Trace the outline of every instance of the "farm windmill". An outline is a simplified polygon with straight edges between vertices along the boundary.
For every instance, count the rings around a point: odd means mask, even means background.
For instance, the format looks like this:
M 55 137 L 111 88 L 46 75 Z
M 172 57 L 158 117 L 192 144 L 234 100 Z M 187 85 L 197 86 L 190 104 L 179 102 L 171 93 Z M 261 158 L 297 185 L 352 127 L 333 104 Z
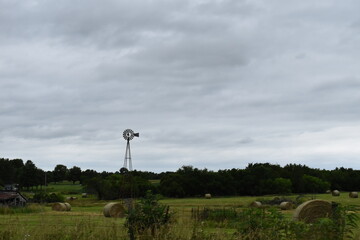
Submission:
M 131 140 L 135 137 L 139 137 L 139 133 L 134 133 L 134 131 L 130 129 L 126 129 L 125 131 L 124 129 L 123 136 L 124 138 L 127 142 L 126 151 L 125 153 L 124 164 L 123 168 L 125 168 L 131 171 L 132 171 L 132 162 L 131 157 L 130 144 L 130 140 Z M 130 164 L 129 165 L 129 166 L 126 165 Z

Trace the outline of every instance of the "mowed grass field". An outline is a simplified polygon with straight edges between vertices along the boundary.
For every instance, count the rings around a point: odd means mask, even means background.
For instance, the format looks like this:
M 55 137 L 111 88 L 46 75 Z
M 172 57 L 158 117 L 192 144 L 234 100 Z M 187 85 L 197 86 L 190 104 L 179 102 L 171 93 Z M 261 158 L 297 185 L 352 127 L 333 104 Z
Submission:
M 60 212 L 52 211 L 51 204 L 42 205 L 36 204 L 31 204 L 28 206 L 29 212 L 18 212 L 10 214 L 0 214 L 0 240 L 7 239 L 34 239 L 38 240 L 47 239 L 124 239 L 128 239 L 127 233 L 124 225 L 125 219 L 121 218 L 117 219 L 104 217 L 103 212 L 104 206 L 111 201 L 98 201 L 95 196 L 90 195 L 87 199 L 81 197 L 82 190 L 81 185 L 77 184 L 61 183 L 63 184 L 52 184 L 48 186 L 47 191 L 52 192 L 60 192 L 65 193 L 65 197 L 77 197 L 77 200 L 68 200 L 72 207 L 71 211 L 67 212 Z M 171 210 L 174 214 L 175 221 L 172 227 L 174 239 L 191 239 L 193 232 L 195 223 L 191 218 L 191 213 L 192 209 L 200 208 L 229 208 L 240 209 L 246 207 L 252 202 L 259 199 L 272 199 L 277 196 L 249 197 L 251 196 L 227 197 L 214 197 L 210 199 L 200 198 L 165 199 L 161 199 L 159 203 L 169 205 Z M 345 205 L 351 205 L 360 206 L 360 198 L 349 198 L 348 192 L 342 192 L 340 196 L 335 197 L 330 194 L 304 195 L 307 200 L 313 198 L 337 202 Z M 212 228 L 207 230 L 217 237 L 211 239 L 227 239 L 228 234 L 232 234 L 235 230 L 231 229 Z M 291 218 L 294 210 L 282 211 L 286 217 Z M 286 197 L 295 199 L 298 195 L 286 196 Z M 357 234 L 360 237 L 360 228 Z

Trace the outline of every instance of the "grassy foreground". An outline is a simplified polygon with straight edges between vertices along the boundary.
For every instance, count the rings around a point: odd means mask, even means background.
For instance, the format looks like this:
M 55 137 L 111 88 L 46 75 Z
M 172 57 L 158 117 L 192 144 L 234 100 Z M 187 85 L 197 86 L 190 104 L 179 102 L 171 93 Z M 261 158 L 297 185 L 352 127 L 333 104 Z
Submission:
M 71 212 L 56 212 L 51 210 L 51 205 L 44 205 L 32 204 L 25 210 L 19 210 L 14 212 L 4 211 L 0 214 L 0 240 L 22 240 L 27 239 L 42 240 L 49 239 L 53 240 L 74 239 L 82 240 L 103 239 L 129 239 L 124 224 L 125 219 L 104 218 L 102 211 L 104 206 L 110 201 L 98 201 L 92 195 L 88 198 L 81 198 L 81 190 L 78 185 L 76 190 L 71 190 L 72 194 L 66 196 L 76 196 L 76 200 L 68 201 L 72 207 Z M 234 237 L 235 229 L 227 227 L 222 227 L 218 225 L 204 225 L 191 219 L 191 210 L 194 208 L 225 208 L 242 209 L 249 205 L 252 201 L 259 199 L 259 197 L 215 197 L 211 199 L 197 198 L 173 199 L 164 199 L 160 201 L 163 204 L 169 205 L 172 212 L 174 212 L 175 219 L 168 230 L 160 233 L 154 237 L 143 237 L 140 239 L 196 239 L 242 239 Z M 309 195 L 305 196 L 306 199 L 315 198 L 331 201 L 335 201 L 344 205 L 353 205 L 360 206 L 360 199 L 355 199 L 349 198 L 347 193 L 343 193 L 338 197 L 334 197 L 329 194 L 319 194 L 315 196 Z M 53 188 L 69 194 L 69 187 L 59 184 Z M 288 210 L 283 212 L 286 217 L 291 219 L 294 210 Z M 360 239 L 360 229 L 356 229 L 355 239 Z M 276 196 L 265 196 L 260 199 L 271 199 Z M 289 196 L 295 198 L 296 196 Z

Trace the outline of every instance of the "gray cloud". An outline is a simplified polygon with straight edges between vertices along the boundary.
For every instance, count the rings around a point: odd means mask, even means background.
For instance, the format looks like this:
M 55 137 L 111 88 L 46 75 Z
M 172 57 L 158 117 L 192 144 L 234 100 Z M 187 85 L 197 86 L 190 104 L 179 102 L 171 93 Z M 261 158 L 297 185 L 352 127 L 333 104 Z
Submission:
M 243 167 L 248 163 L 268 161 L 281 164 L 293 162 L 324 168 L 329 168 L 340 165 L 356 168 L 359 153 L 354 146 L 358 139 L 352 133 L 357 131 L 359 114 L 358 27 L 359 19 L 357 11 L 359 3 L 353 0 L 340 3 L 333 1 L 303 1 L 290 4 L 280 0 L 272 2 L 223 0 L 213 1 L 104 1 L 100 4 L 96 1 L 14 1 L 0 0 L 0 120 L 0 143 L 3 157 L 31 159 L 40 167 L 51 170 L 57 163 L 113 171 L 121 168 L 125 147 L 121 132 L 128 127 L 141 133 L 140 137 L 132 142 L 134 167 L 141 170 L 161 171 L 174 170 L 183 165 L 188 164 L 211 169 Z

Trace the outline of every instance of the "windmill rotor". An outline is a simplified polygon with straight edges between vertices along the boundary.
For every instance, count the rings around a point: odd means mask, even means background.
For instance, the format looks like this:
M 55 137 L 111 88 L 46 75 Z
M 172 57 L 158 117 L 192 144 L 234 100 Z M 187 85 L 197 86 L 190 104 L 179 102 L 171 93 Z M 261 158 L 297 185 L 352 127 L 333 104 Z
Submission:
M 134 131 L 130 129 L 126 129 L 125 131 L 124 129 L 123 136 L 125 140 L 131 140 L 135 137 L 139 137 L 139 133 L 134 133 Z

